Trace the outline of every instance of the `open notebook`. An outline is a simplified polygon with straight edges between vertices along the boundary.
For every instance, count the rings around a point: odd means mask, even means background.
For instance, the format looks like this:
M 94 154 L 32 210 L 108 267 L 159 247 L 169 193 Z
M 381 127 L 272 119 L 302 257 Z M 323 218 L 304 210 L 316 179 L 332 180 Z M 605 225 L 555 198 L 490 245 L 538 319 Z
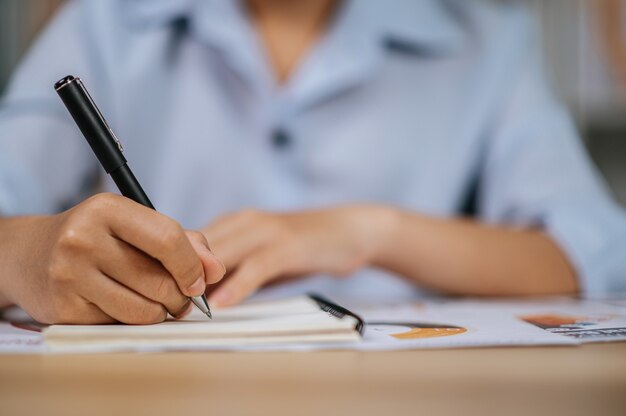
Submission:
M 182 321 L 169 320 L 155 325 L 53 325 L 43 331 L 46 347 L 54 352 L 146 351 L 159 350 L 211 349 L 243 347 L 253 345 L 272 345 L 288 343 L 306 344 L 322 344 L 360 342 L 364 322 L 357 316 L 349 311 L 318 296 L 308 295 L 275 301 L 255 302 L 229 308 L 213 310 L 213 321 L 196 310 Z

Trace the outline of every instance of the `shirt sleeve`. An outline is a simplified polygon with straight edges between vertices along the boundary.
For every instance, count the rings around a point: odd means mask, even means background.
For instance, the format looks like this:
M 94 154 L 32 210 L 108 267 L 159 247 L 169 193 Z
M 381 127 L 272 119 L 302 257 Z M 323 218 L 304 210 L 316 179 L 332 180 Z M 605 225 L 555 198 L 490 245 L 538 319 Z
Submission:
M 558 243 L 576 270 L 582 295 L 588 297 L 603 297 L 626 292 L 626 214 L 611 198 L 605 184 L 591 163 L 568 114 L 551 93 L 544 76 L 536 43 L 529 31 L 519 38 L 518 51 L 522 54 L 521 65 L 512 65 L 504 70 L 510 77 L 509 90 L 501 104 L 499 116 L 488 140 L 479 186 L 478 206 L 480 215 L 489 223 L 512 224 L 522 227 L 534 226 L 542 228 Z
M 97 177 L 97 162 L 53 88 L 55 81 L 68 74 L 97 79 L 97 71 L 90 58 L 89 38 L 81 28 L 81 2 L 69 2 L 48 26 L 28 52 L 15 72 L 0 103 L 0 215 L 44 214 L 57 212 L 79 200 Z

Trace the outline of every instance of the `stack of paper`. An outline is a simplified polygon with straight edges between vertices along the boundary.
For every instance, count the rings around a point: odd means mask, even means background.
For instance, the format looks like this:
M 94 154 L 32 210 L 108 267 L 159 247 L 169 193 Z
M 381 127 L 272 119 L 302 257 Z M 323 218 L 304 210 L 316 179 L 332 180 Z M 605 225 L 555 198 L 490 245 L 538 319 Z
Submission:
M 540 345 L 578 345 L 589 342 L 626 341 L 626 301 L 589 301 L 567 298 L 507 300 L 433 299 L 417 303 L 363 306 L 352 309 L 366 322 L 362 339 L 354 328 L 358 320 L 348 316 L 337 318 L 321 310 L 319 304 L 307 296 L 274 301 L 252 302 L 226 309 L 215 309 L 213 322 L 198 312 L 182 322 L 171 321 L 151 326 L 110 325 L 106 326 L 42 326 L 19 316 L 5 314 L 5 321 L 0 323 L 0 353 L 95 352 L 119 351 L 222 350 L 306 351 L 325 349 L 339 349 L 372 351 L 405 349 Z
M 360 341 L 360 335 L 356 330 L 357 320 L 350 316 L 339 318 L 323 311 L 315 301 L 305 296 L 280 301 L 252 303 L 228 309 L 213 309 L 213 320 L 210 320 L 200 312 L 196 311 L 182 321 L 168 321 L 155 325 L 101 325 L 97 326 L 77 325 L 56 325 L 46 328 L 43 333 L 46 346 L 53 352 L 85 352 L 131 350 L 177 350 L 244 347 L 258 345 L 299 344 L 323 344 L 352 343 Z

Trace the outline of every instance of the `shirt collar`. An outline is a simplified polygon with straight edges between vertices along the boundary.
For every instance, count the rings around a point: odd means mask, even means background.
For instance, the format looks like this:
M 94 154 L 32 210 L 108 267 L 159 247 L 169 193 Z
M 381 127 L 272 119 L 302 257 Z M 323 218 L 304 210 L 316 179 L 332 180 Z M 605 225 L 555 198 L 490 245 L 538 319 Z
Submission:
M 462 46 L 466 33 L 453 12 L 455 0 L 395 0 L 391 1 L 369 0 L 350 0 L 347 12 L 353 15 L 355 22 L 381 40 L 393 39 L 412 46 L 417 50 L 424 50 L 432 52 L 450 52 Z
M 297 112 L 301 109 L 336 95 L 366 82 L 378 73 L 385 60 L 386 50 L 390 40 L 402 45 L 402 49 L 418 57 L 442 56 L 455 53 L 464 43 L 466 35 L 463 27 L 443 4 L 451 3 L 457 0 L 395 0 L 391 1 L 371 0 L 344 0 L 345 2 L 335 17 L 335 21 L 327 34 L 305 60 L 297 73 L 289 92 L 292 111 Z
M 136 28 L 144 28 L 168 24 L 180 18 L 187 17 L 193 13 L 193 7 L 196 0 L 178 0 L 174 1 L 158 0 L 122 0 L 118 1 L 120 14 L 125 21 Z
M 344 5 L 350 24 L 358 26 L 359 34 L 364 35 L 366 31 L 379 37 L 392 38 L 424 49 L 436 51 L 449 51 L 462 44 L 465 35 L 461 26 L 451 11 L 456 0 L 395 0 L 391 1 L 371 0 L 343 0 L 348 3 Z M 199 11 L 203 8 L 215 12 L 209 14 L 210 19 L 203 19 L 203 24 L 213 24 L 223 27 L 226 21 L 233 16 L 220 16 L 220 11 L 232 9 L 232 5 L 226 6 L 221 3 L 230 3 L 236 0 L 121 0 L 122 14 L 128 22 L 140 28 L 168 24 L 181 18 L 195 19 L 199 14 L 208 15 Z
M 362 83 L 371 78 L 383 62 L 386 42 L 392 40 L 403 45 L 401 49 L 417 54 L 439 55 L 452 53 L 463 45 L 466 34 L 452 11 L 457 3 L 462 3 L 468 0 L 344 0 L 329 31 L 296 72 L 278 105 L 294 112 Z M 222 52 L 230 64 L 261 96 L 271 97 L 273 93 L 267 86 L 273 85 L 272 76 L 264 65 L 264 57 L 253 31 L 245 21 L 245 17 L 238 0 L 121 0 L 121 12 L 126 21 L 139 29 L 169 24 L 180 19 L 187 19 L 191 32 Z M 266 71 L 260 71 L 259 63 Z

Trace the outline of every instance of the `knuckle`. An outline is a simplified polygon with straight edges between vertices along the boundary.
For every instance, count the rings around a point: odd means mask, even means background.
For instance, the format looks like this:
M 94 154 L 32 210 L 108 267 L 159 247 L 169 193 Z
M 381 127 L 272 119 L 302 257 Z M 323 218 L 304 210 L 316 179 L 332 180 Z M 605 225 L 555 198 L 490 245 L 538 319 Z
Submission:
M 68 285 L 73 283 L 75 279 L 70 266 L 70 263 L 66 257 L 62 255 L 54 255 L 50 261 L 48 265 L 47 270 L 48 277 L 52 284 L 56 286 L 57 285 L 63 286 Z
M 174 250 L 180 245 L 184 237 L 184 233 L 182 228 L 179 223 L 172 219 L 168 218 L 163 220 L 163 224 L 161 229 L 159 233 L 162 245 L 164 249 L 169 251 Z
M 174 318 L 179 319 L 183 317 L 183 313 L 185 313 L 189 308 L 192 302 L 187 298 L 184 299 L 184 300 L 176 304 L 176 306 L 171 309 L 170 313 Z
M 175 282 L 169 274 L 164 273 L 157 277 L 158 281 L 154 296 L 156 301 L 163 302 L 179 294 L 178 288 Z
M 142 309 L 141 318 L 142 322 L 146 324 L 153 324 L 161 322 L 165 320 L 167 316 L 167 312 L 165 308 L 161 305 L 151 304 L 147 304 L 150 305 Z
M 186 231 L 187 235 L 189 239 L 195 241 L 201 245 L 209 249 L 210 251 L 210 247 L 209 242 L 207 238 L 202 232 L 196 231 Z
M 77 225 L 71 225 L 64 228 L 58 235 L 56 248 L 61 252 L 68 251 L 74 253 L 74 252 L 91 248 L 91 243 L 90 239 L 86 233 L 82 232 L 81 228 Z
M 118 201 L 119 197 L 111 193 L 99 193 L 85 200 L 81 205 L 85 211 L 90 212 L 99 212 L 111 209 Z
M 165 309 L 162 305 L 149 302 L 145 302 L 133 315 L 128 318 L 126 322 L 130 324 L 142 325 L 146 325 L 158 323 L 164 321 L 167 315 L 167 311 Z
M 201 232 L 193 230 L 188 230 L 186 232 L 190 239 L 193 239 L 204 244 L 208 244 L 208 241 L 205 236 Z

